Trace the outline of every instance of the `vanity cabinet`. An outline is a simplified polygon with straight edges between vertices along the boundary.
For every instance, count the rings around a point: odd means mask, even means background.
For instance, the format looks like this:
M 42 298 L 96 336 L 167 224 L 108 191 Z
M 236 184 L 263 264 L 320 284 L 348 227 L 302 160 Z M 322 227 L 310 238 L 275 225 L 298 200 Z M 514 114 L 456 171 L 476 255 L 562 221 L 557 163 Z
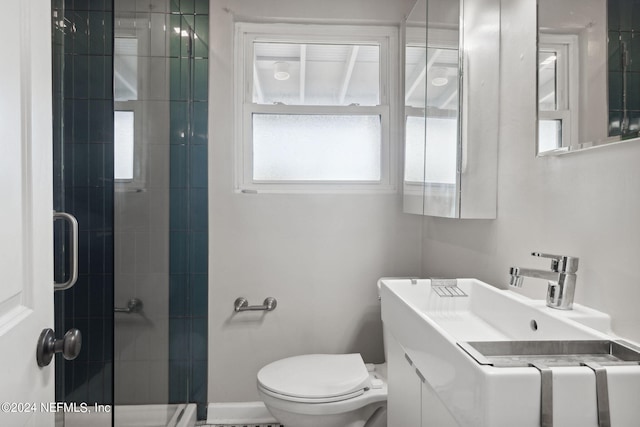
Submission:
M 416 368 L 402 346 L 391 335 L 387 334 L 388 391 L 387 412 L 388 417 L 387 426 L 396 426 L 443 427 L 457 427 L 458 425 L 421 374 Z
M 426 381 L 421 379 L 421 427 L 458 427 L 459 425 L 437 396 L 435 392 Z
M 421 392 L 422 382 L 418 377 L 413 366 L 409 364 L 405 356 L 404 350 L 398 342 L 392 336 L 386 337 L 387 351 L 388 387 L 387 416 L 388 415 L 387 426 L 421 426 Z

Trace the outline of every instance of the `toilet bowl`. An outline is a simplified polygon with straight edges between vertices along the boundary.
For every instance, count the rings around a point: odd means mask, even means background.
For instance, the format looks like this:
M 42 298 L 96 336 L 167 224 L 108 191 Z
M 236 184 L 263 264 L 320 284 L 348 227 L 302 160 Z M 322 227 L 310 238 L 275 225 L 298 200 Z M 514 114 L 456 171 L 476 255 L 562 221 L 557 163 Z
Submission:
M 312 354 L 291 357 L 276 361 L 262 368 L 258 374 L 258 392 L 265 405 L 276 420 L 286 427 L 387 427 L 386 404 L 387 398 L 386 363 L 376 365 L 364 363 L 360 354 Z M 383 340 L 385 361 L 387 359 L 387 349 L 386 345 L 388 332 L 383 324 Z M 382 280 L 399 278 L 379 278 L 377 285 L 379 294 Z
M 387 382 L 383 376 L 384 366 L 365 364 L 359 354 L 312 354 L 291 357 L 277 361 L 265 366 L 258 372 L 258 392 L 266 407 L 277 420 L 286 427 L 386 427 Z

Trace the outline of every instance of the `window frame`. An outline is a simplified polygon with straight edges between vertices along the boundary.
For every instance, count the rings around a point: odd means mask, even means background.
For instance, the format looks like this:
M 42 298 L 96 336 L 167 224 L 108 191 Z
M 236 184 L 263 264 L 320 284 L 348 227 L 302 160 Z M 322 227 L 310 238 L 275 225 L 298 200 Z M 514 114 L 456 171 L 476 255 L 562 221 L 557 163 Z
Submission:
M 391 141 L 397 127 L 398 60 L 398 28 L 386 26 L 377 26 L 263 23 L 237 22 L 235 26 L 234 64 L 235 68 L 234 90 L 235 152 L 235 192 L 247 193 L 392 193 L 396 191 L 396 171 L 397 145 Z M 335 181 L 307 180 L 257 181 L 253 179 L 253 141 L 252 116 L 254 114 L 312 115 L 375 115 L 381 118 L 380 153 L 380 181 Z M 253 103 L 254 42 L 309 43 L 339 44 L 343 45 L 374 44 L 380 46 L 380 101 L 378 106 L 349 106 L 257 104 Z
M 579 100 L 578 96 L 579 76 L 579 41 L 577 35 L 567 34 L 558 34 L 540 33 L 539 38 L 539 44 L 537 52 L 537 59 L 540 52 L 554 52 L 556 56 L 556 110 L 540 110 L 539 106 L 540 100 L 538 94 L 536 98 L 538 117 L 538 121 L 559 121 L 561 126 L 560 146 L 555 149 L 547 151 L 540 151 L 539 131 L 536 140 L 536 154 L 540 156 L 566 150 L 566 148 L 577 144 L 579 128 Z

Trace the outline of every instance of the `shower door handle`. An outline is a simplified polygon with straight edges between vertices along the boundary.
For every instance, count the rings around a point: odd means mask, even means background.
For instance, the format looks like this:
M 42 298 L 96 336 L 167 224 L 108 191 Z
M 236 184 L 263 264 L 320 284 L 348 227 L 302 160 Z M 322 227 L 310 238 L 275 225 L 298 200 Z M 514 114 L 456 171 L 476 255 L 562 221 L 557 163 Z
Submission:
M 53 211 L 53 221 L 61 219 L 67 221 L 69 226 L 69 240 L 71 249 L 70 270 L 71 270 L 67 281 L 59 283 L 54 280 L 54 289 L 55 291 L 68 289 L 74 286 L 78 277 L 78 223 L 75 217 L 69 213 Z

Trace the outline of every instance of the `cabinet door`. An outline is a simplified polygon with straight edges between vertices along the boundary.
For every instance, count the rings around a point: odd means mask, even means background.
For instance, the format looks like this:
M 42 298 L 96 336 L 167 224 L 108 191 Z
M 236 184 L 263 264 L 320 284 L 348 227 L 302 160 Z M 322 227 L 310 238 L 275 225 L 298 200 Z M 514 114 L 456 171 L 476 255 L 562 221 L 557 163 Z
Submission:
M 439 217 L 482 219 L 495 219 L 497 214 L 498 132 L 499 128 L 500 0 L 416 0 L 414 8 L 407 18 L 405 27 L 405 135 L 404 212 Z
M 416 373 L 415 369 L 408 361 L 405 357 L 405 352 L 398 342 L 389 334 L 386 335 L 388 364 L 388 421 L 387 425 L 390 427 L 421 427 L 421 382 Z
M 421 427 L 456 427 L 459 425 L 455 420 L 451 414 L 440 400 L 435 392 L 427 382 L 421 382 Z

